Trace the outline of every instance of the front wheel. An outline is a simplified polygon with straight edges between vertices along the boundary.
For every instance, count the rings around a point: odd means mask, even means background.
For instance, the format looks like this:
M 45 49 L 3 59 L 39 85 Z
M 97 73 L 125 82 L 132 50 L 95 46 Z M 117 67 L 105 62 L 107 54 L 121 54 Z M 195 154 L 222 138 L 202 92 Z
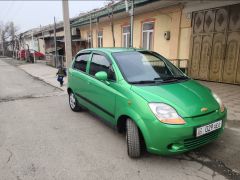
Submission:
M 141 154 L 141 148 L 140 137 L 140 133 L 138 128 L 136 124 L 131 119 L 127 119 L 126 126 L 127 130 L 126 133 L 126 137 L 128 153 L 129 157 L 134 158 L 139 158 Z
M 73 92 L 69 92 L 69 103 L 71 110 L 75 112 L 79 112 L 81 109 L 81 108 L 78 103 L 76 98 L 75 97 L 74 93 Z

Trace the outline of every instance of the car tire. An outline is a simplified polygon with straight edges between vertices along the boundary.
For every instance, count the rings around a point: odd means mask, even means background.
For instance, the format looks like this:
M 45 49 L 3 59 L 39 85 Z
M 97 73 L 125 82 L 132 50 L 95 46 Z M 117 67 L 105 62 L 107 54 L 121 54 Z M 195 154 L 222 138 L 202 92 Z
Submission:
M 127 119 L 126 124 L 126 138 L 127 144 L 128 156 L 132 158 L 139 158 L 141 155 L 141 149 L 140 134 L 139 130 L 136 124 L 131 119 Z
M 69 105 L 72 111 L 77 112 L 81 111 L 81 107 L 79 105 L 79 103 L 78 103 L 76 98 L 75 97 L 74 93 L 71 91 L 69 93 Z

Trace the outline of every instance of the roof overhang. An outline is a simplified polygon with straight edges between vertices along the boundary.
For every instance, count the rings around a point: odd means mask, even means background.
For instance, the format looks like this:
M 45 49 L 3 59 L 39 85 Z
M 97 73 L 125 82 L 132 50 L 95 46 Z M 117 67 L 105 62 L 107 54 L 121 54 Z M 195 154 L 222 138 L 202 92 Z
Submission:
M 208 1 L 204 0 L 200 1 L 201 0 L 197 0 L 193 1 L 184 1 L 184 6 L 183 13 L 192 13 L 192 12 L 201 10 L 214 8 L 219 7 L 231 5 L 235 4 L 239 4 L 240 3 L 239 0 L 235 0 L 221 1 L 217 0 L 213 1 Z
M 106 7 L 99 10 L 91 12 L 78 18 L 71 22 L 71 27 L 76 27 L 83 26 L 89 24 L 90 24 L 90 18 L 92 23 L 96 23 L 97 21 L 101 22 L 109 19 L 108 18 L 108 17 L 111 12 L 111 7 Z M 136 0 L 138 1 L 134 1 L 134 7 L 135 7 L 134 11 L 135 15 L 142 13 L 151 11 L 162 8 L 179 4 L 181 4 L 181 2 L 177 1 L 170 1 L 154 0 L 148 1 L 150 0 Z M 129 13 L 126 12 L 125 5 L 124 1 L 120 1 L 112 6 L 113 8 L 114 20 L 117 19 L 129 16 Z

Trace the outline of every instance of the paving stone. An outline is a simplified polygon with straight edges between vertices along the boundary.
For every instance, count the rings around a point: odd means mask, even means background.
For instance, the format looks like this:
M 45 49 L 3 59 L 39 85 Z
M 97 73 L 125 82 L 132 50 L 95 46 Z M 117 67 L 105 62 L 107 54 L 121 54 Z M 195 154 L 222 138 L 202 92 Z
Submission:
M 203 178 L 201 179 L 211 180 L 212 178 L 212 173 L 211 175 L 206 173 L 199 170 L 198 172 L 197 170 L 197 176 Z
M 220 97 L 227 108 L 228 110 L 228 120 L 235 120 L 240 121 L 240 87 L 239 85 L 235 85 L 229 84 L 219 83 L 203 81 L 198 81 L 202 84 L 208 87 L 209 88 L 219 96 L 221 96 Z
M 202 169 L 201 167 L 201 171 L 209 175 L 212 175 L 213 174 L 213 170 L 212 170 L 209 168 L 205 166 L 204 165 Z
M 218 174 L 219 175 L 214 176 L 213 179 L 214 180 L 225 180 L 227 179 L 223 176 Z

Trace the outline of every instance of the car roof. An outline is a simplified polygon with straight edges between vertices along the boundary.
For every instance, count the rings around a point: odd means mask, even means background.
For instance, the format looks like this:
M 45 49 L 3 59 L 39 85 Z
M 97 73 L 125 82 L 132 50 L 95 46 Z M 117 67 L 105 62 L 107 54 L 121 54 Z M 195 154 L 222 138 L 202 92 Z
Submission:
M 89 50 L 94 51 L 94 50 L 99 51 L 111 53 L 119 52 L 132 51 L 138 51 L 143 49 L 129 48 L 120 48 L 108 47 L 106 48 L 94 48 L 84 49 L 84 51 L 87 50 L 85 51 Z

